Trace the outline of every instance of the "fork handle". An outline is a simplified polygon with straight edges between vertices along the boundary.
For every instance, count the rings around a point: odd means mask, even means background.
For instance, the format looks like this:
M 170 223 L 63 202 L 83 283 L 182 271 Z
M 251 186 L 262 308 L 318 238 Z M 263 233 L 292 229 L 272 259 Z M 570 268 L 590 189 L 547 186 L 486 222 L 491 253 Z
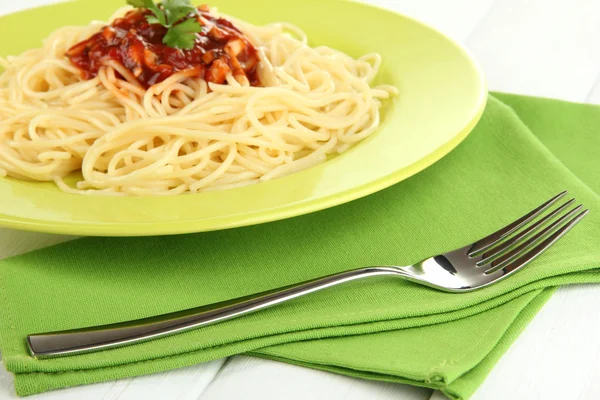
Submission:
M 309 281 L 253 295 L 205 306 L 143 319 L 115 324 L 58 332 L 36 334 L 27 336 L 27 342 L 30 354 L 37 358 L 57 357 L 104 350 L 132 344 L 157 338 L 224 321 L 255 312 L 323 289 L 359 279 L 381 275 L 403 275 L 407 273 L 396 267 L 368 267 L 340 273 Z

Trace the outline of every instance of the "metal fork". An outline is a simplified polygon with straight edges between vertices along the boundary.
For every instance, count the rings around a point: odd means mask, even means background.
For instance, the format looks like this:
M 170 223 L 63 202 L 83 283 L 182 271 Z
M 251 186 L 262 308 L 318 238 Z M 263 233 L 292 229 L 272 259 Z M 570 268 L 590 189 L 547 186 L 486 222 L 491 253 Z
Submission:
M 26 337 L 31 356 L 40 358 L 55 357 L 102 350 L 149 340 L 234 318 L 273 306 L 304 295 L 347 282 L 374 276 L 391 275 L 444 291 L 462 293 L 480 289 L 497 282 L 521 269 L 555 243 L 587 215 L 589 210 L 582 211 L 582 205 L 572 208 L 573 198 L 556 209 L 555 204 L 566 195 L 566 191 L 554 197 L 513 223 L 483 239 L 456 250 L 432 257 L 409 267 L 387 266 L 377 266 L 352 270 L 262 293 L 202 307 L 140 320 L 96 327 L 59 332 L 36 334 Z

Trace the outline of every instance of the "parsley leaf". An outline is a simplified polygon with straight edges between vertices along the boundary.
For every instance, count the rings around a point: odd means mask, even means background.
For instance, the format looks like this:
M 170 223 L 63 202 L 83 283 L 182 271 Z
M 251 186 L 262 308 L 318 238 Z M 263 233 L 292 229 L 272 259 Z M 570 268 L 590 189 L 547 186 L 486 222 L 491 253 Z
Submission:
M 196 12 L 196 9 L 190 4 L 189 0 L 165 0 L 162 4 L 164 8 L 167 19 L 168 24 L 172 26 L 177 22 L 188 15 Z
M 171 47 L 183 49 L 191 49 L 194 47 L 196 38 L 195 33 L 202 32 L 202 27 L 196 19 L 188 19 L 183 22 L 170 28 L 168 32 L 163 39 L 163 43 Z
M 127 4 L 140 9 L 145 8 L 151 11 L 155 16 L 147 16 L 146 18 L 150 24 L 160 24 L 166 27 L 167 23 L 167 18 L 165 14 L 153 0 L 127 0 Z
M 159 24 L 169 29 L 162 42 L 170 47 L 184 49 L 193 49 L 195 42 L 195 33 L 201 32 L 203 28 L 199 22 L 192 16 L 177 24 L 181 20 L 197 12 L 196 8 L 190 3 L 190 0 L 165 0 L 161 3 L 157 4 L 152 0 L 126 0 L 129 5 L 137 8 L 150 10 L 155 15 L 150 15 L 146 16 L 146 20 L 151 24 Z
M 161 21 L 155 16 L 152 16 L 150 15 L 146 17 L 146 20 L 151 24 L 158 24 L 163 25 Z

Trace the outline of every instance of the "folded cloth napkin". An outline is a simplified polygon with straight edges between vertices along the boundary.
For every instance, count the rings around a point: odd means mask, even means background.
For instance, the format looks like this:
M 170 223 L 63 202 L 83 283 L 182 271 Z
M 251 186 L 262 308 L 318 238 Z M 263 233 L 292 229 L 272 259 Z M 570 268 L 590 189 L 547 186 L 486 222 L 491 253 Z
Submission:
M 600 107 L 494 93 L 478 126 L 462 145 L 437 164 L 414 177 L 372 196 L 338 207 L 289 220 L 238 229 L 181 236 L 145 238 L 91 238 L 74 241 L 0 262 L 0 344 L 6 368 L 15 374 L 16 390 L 20 395 L 162 371 L 244 353 L 370 379 L 407 383 L 441 390 L 454 399 L 467 398 L 477 389 L 498 359 L 559 285 L 600 282 L 600 133 Z M 37 360 L 28 355 L 25 343 L 26 334 L 90 326 L 147 317 L 230 299 L 353 268 L 371 265 L 405 265 L 465 245 L 506 225 L 565 188 L 593 211 L 586 219 L 554 247 L 522 271 L 494 286 L 467 294 L 449 294 L 391 277 L 381 277 L 336 287 L 255 314 L 146 343 L 108 351 L 55 359 Z

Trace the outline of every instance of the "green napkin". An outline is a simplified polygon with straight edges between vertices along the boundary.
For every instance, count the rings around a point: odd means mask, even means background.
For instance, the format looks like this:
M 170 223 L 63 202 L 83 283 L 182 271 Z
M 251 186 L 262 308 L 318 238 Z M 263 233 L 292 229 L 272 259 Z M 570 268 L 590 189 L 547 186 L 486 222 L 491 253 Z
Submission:
M 453 398 L 467 398 L 476 390 L 502 354 L 559 285 L 600 282 L 600 167 L 600 107 L 502 94 L 491 96 L 483 119 L 469 138 L 447 157 L 415 177 L 376 194 L 336 208 L 280 222 L 225 231 L 181 236 L 146 238 L 89 238 L 67 243 L 0 262 L 0 346 L 6 368 L 15 374 L 17 393 L 25 395 L 71 386 L 152 373 L 245 353 L 364 378 L 405 383 L 439 389 Z M 382 264 L 406 265 L 469 243 L 501 227 L 566 188 L 593 212 L 570 234 L 524 270 L 497 285 L 468 294 L 448 294 L 394 278 L 380 277 L 335 288 L 242 318 L 142 344 L 103 352 L 46 360 L 34 360 L 26 351 L 25 336 L 30 333 L 67 329 L 147 317 L 233 298 L 357 267 Z

